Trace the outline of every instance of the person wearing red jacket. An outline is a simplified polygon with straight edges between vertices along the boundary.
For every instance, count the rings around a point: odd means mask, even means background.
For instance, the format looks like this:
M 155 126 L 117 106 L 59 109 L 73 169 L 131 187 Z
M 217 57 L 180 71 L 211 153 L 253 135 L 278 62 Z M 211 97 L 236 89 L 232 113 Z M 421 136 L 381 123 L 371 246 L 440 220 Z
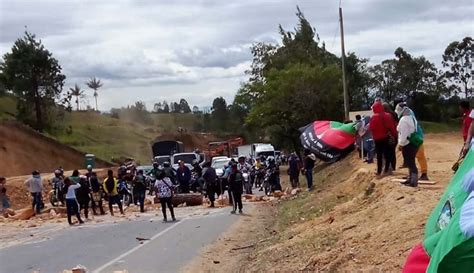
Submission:
M 390 175 L 396 164 L 396 157 L 395 150 L 397 141 L 396 138 L 397 134 L 396 123 L 392 115 L 385 112 L 382 102 L 378 101 L 372 105 L 373 115 L 370 121 L 369 128 L 372 133 L 373 141 L 374 139 L 377 158 L 377 175 L 382 175 L 382 165 L 384 159 L 385 161 L 384 174 Z

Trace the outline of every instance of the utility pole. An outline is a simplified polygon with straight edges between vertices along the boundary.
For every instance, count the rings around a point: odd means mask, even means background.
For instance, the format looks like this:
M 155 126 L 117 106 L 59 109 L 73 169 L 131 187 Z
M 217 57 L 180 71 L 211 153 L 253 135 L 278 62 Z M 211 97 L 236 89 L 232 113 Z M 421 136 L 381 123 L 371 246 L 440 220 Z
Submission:
M 341 47 L 342 55 L 341 53 L 342 67 L 342 71 L 343 87 L 344 103 L 345 121 L 349 120 L 349 98 L 346 84 L 345 65 L 345 52 L 344 39 L 343 18 L 342 12 L 342 8 L 340 5 L 339 10 L 340 25 L 341 41 Z

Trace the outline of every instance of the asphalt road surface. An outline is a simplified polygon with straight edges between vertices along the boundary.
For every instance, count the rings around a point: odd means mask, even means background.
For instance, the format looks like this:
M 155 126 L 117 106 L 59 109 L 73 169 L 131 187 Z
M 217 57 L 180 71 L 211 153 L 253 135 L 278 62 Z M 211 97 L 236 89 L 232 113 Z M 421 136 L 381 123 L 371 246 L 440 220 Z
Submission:
M 201 248 L 213 242 L 218 236 L 229 228 L 239 217 L 238 215 L 231 215 L 229 207 L 220 209 L 210 210 L 209 215 L 192 216 L 179 219 L 179 209 L 177 212 L 178 222 L 161 223 L 161 216 L 140 217 L 135 220 L 116 223 L 85 225 L 62 229 L 50 234 L 47 239 L 37 240 L 33 239 L 18 245 L 7 247 L 0 250 L 0 273 L 17 273 L 38 271 L 52 273 L 61 272 L 65 269 L 70 269 L 78 265 L 83 265 L 91 272 L 112 272 L 116 270 L 127 270 L 131 273 L 164 272 L 177 272 L 195 257 L 197 256 Z M 138 241 L 136 237 L 146 238 L 150 240 Z

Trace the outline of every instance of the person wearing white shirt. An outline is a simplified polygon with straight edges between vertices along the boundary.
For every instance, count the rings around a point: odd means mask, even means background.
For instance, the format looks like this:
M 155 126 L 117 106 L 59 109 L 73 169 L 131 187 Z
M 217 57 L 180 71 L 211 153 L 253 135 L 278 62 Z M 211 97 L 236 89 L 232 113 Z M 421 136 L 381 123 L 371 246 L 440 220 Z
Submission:
M 80 183 L 74 184 L 73 183 L 69 178 L 64 179 L 65 186 L 67 189 L 66 200 L 67 216 L 69 225 L 73 225 L 71 218 L 73 214 L 77 217 L 78 221 L 80 224 L 84 223 L 81 218 L 80 213 L 79 206 L 76 197 L 76 189 L 80 188 L 81 184 Z
M 397 107 L 397 113 L 401 118 L 397 127 L 398 135 L 399 135 L 398 142 L 400 148 L 405 162 L 409 170 L 409 175 L 407 181 L 402 184 L 413 187 L 417 187 L 418 183 L 418 170 L 416 164 L 416 155 L 419 148 L 412 143 L 410 143 L 409 139 L 412 134 L 416 132 L 417 125 L 417 121 L 411 116 L 409 107 Z

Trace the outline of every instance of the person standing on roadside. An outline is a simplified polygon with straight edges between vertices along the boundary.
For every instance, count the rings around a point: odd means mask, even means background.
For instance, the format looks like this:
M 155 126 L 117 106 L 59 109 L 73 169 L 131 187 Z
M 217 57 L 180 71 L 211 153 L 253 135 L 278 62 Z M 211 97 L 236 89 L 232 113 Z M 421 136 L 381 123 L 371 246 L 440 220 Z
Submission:
M 167 205 L 170 212 L 172 218 L 172 221 L 176 221 L 173 205 L 172 199 L 173 197 L 173 192 L 172 183 L 169 177 L 165 176 L 165 174 L 163 173 L 159 173 L 158 177 L 155 183 L 155 187 L 157 196 L 159 198 L 162 210 L 163 218 L 163 222 L 167 222 L 167 218 L 166 209 Z
M 374 113 L 370 121 L 369 128 L 372 134 L 373 139 L 375 143 L 375 147 L 377 159 L 377 170 L 376 175 L 380 177 L 382 173 L 386 175 L 391 175 L 396 165 L 396 158 L 395 149 L 397 142 L 397 134 L 396 123 L 391 114 L 385 112 L 382 102 L 375 102 L 372 106 L 373 113 Z M 384 160 L 385 162 L 384 167 L 383 166 Z
M 85 175 L 81 175 L 79 181 L 80 186 L 81 187 L 76 190 L 76 199 L 79 205 L 79 211 L 84 210 L 84 213 L 85 219 L 88 219 L 89 205 L 90 200 L 91 202 L 90 195 L 90 186 L 89 181 Z
M 471 122 L 470 127 L 468 131 L 468 136 L 467 134 L 466 140 L 464 144 L 462 152 L 464 156 L 466 154 L 469 150 L 474 148 L 474 122 Z M 472 110 L 470 114 L 470 116 L 474 121 L 474 110 Z
M 230 174 L 228 179 L 229 183 L 229 192 L 232 197 L 233 210 L 231 211 L 232 215 L 236 213 L 237 208 L 239 209 L 239 213 L 242 213 L 243 206 L 242 204 L 243 182 L 243 173 L 238 170 L 238 166 L 234 163 L 231 168 L 232 168 L 231 174 Z
M 123 207 L 121 201 L 120 196 L 118 193 L 118 180 L 113 176 L 113 172 L 112 170 L 108 170 L 108 175 L 106 179 L 104 181 L 104 190 L 105 192 L 108 196 L 109 210 L 111 215 L 114 216 L 113 209 L 113 204 L 117 204 L 119 207 L 121 214 L 124 215 Z
M 74 170 L 71 176 L 69 177 L 72 183 L 75 184 L 79 183 L 80 181 L 80 174 L 78 170 Z
M 67 191 L 66 196 L 66 200 L 67 216 L 69 225 L 73 225 L 72 220 L 72 215 L 75 215 L 79 223 L 82 224 L 84 223 L 81 218 L 79 205 L 76 198 L 76 189 L 80 189 L 81 185 L 80 183 L 74 184 L 73 183 L 70 179 L 71 178 L 67 178 L 63 181 L 65 182 L 65 187 Z
M 10 208 L 9 198 L 8 198 L 7 194 L 7 190 L 5 186 L 6 184 L 6 178 L 4 177 L 0 177 L 0 201 L 1 207 L 0 211 Z
M 96 173 L 92 172 L 89 177 L 89 183 L 91 187 L 91 202 L 93 213 L 94 215 L 98 215 L 97 214 L 96 208 L 98 207 L 101 215 L 105 214 L 103 207 L 103 197 L 102 195 L 103 191 L 102 184 L 99 180 Z
M 470 126 L 474 119 L 474 113 L 473 115 L 474 110 L 471 109 L 470 104 L 468 101 L 461 101 L 459 108 L 462 114 L 463 123 L 462 124 L 462 134 L 464 142 L 466 142 L 468 135 Z
M 210 207 L 215 207 L 215 195 L 217 192 L 217 186 L 218 188 L 217 181 L 217 177 L 216 170 L 211 166 L 211 162 L 206 162 L 204 166 L 203 174 L 204 184 L 204 188 L 211 204 Z
M 145 212 L 144 207 L 146 189 L 146 185 L 145 178 L 143 171 L 144 170 L 138 170 L 138 172 L 133 181 L 133 188 L 136 193 L 138 201 L 140 204 L 140 212 Z
M 420 165 L 420 169 L 421 175 L 419 178 L 419 180 L 429 181 L 428 172 L 428 166 L 423 144 L 421 144 L 418 149 L 418 151 L 416 155 L 416 159 Z M 421 137 L 425 137 L 424 136 L 423 130 L 420 124 L 417 120 L 413 110 L 410 109 L 405 102 L 400 102 L 402 103 L 397 104 L 396 109 L 397 112 L 402 113 L 403 107 L 407 107 L 410 112 L 410 115 L 413 117 L 417 124 L 417 128 L 416 129 L 418 133 L 419 133 Z M 402 166 L 403 166 L 407 167 L 405 161 Z
M 40 214 L 41 210 L 43 206 L 42 199 L 42 192 L 43 188 L 42 181 L 39 171 L 36 170 L 32 172 L 32 177 L 29 179 L 25 181 L 25 184 L 28 188 L 32 197 L 32 207 L 36 214 Z
M 299 159 L 296 153 L 292 153 L 289 157 L 288 164 L 289 165 L 288 169 L 288 173 L 290 180 L 291 185 L 293 189 L 298 188 L 300 187 L 299 182 L 299 173 L 301 169 L 301 164 Z
M 316 159 L 315 155 L 308 149 L 305 149 L 304 153 L 305 157 L 304 164 L 304 168 L 305 176 L 307 181 L 307 185 L 308 191 L 312 191 L 313 189 L 313 170 L 315 165 Z
M 179 165 L 176 176 L 181 190 L 181 193 L 189 193 L 189 185 L 191 178 L 191 172 L 189 168 L 185 165 L 184 161 L 179 161 Z
M 409 171 L 408 179 L 404 182 L 402 184 L 413 187 L 418 187 L 418 169 L 415 162 L 416 156 L 418 149 L 421 144 L 416 143 L 412 140 L 413 134 L 417 134 L 417 122 L 411 114 L 411 110 L 405 106 L 398 109 L 397 108 L 398 114 L 401 118 L 397 128 L 399 135 L 399 146 L 402 152 L 403 157 L 405 162 L 408 167 Z

